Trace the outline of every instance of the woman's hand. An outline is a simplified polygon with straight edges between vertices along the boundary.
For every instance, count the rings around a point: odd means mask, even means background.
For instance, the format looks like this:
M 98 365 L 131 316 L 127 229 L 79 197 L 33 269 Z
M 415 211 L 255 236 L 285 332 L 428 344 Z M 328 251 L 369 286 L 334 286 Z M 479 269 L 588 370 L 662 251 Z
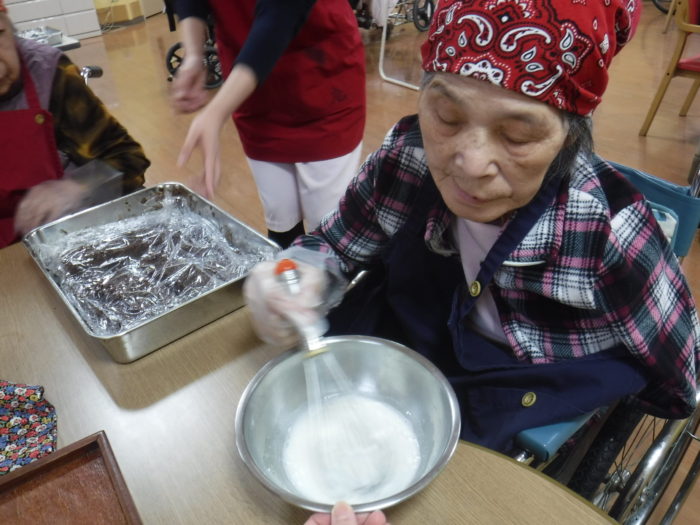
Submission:
M 89 193 L 88 187 L 78 182 L 67 179 L 45 181 L 31 188 L 19 204 L 15 214 L 15 230 L 22 235 L 39 226 L 57 219 L 80 208 L 80 206 Z
M 184 54 L 184 58 L 177 70 L 172 82 L 171 97 L 171 104 L 177 112 L 188 113 L 198 110 L 206 104 L 208 98 L 205 87 L 207 73 L 204 61 L 204 46 L 207 36 L 207 26 L 205 21 L 196 17 L 187 17 L 179 22 L 179 32 L 182 45 L 181 50 Z
M 193 182 L 194 189 L 208 198 L 213 198 L 215 190 L 219 182 L 221 173 L 220 154 L 220 132 L 229 114 L 220 112 L 215 104 L 210 103 L 195 117 L 190 126 L 177 161 L 178 166 L 183 166 L 188 160 L 196 148 L 201 148 L 204 164 L 204 170 L 200 180 Z
M 201 148 L 204 162 L 204 170 L 201 180 L 195 181 L 193 185 L 197 188 L 203 188 L 202 192 L 206 198 L 212 198 L 219 181 L 221 172 L 220 163 L 220 136 L 221 130 L 228 118 L 254 90 L 257 84 L 257 79 L 253 70 L 244 64 L 236 64 L 222 86 L 214 97 L 194 120 L 190 126 L 188 133 L 178 158 L 178 165 L 183 166 L 188 160 L 196 148 Z
M 207 102 L 208 98 L 205 86 L 207 72 L 202 55 L 196 55 L 192 56 L 186 55 L 183 61 L 178 68 L 172 82 L 172 87 L 170 96 L 172 105 L 175 110 L 180 113 L 191 113 L 203 107 Z
M 264 261 L 254 266 L 244 283 L 243 290 L 253 326 L 259 337 L 266 342 L 279 345 L 291 345 L 298 341 L 298 331 L 293 326 L 310 326 L 319 322 L 321 315 L 319 311 L 327 282 L 324 270 L 307 264 L 295 261 L 299 277 L 299 293 L 291 293 L 275 273 L 279 261 Z
M 304 525 L 389 525 L 383 512 L 377 511 L 370 513 L 355 514 L 352 508 L 347 503 L 341 502 L 334 506 L 331 514 L 322 514 L 318 513 L 313 515 L 306 521 Z

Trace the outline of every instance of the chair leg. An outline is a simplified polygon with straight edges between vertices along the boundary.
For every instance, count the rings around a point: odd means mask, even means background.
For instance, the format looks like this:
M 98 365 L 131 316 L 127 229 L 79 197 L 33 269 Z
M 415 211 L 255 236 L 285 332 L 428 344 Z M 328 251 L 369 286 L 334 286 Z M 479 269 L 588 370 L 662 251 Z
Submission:
M 688 94 L 680 111 L 679 116 L 686 116 L 700 86 L 700 79 L 694 80 L 694 82 Z
M 700 176 L 698 168 L 700 167 L 700 142 L 699 142 L 692 160 L 690 169 L 688 173 L 687 180 L 689 186 L 691 186 L 691 195 L 700 197 L 700 195 L 696 195 L 692 190 L 697 190 L 698 187 L 700 187 L 700 180 L 696 182 L 696 178 Z
M 677 64 L 683 52 L 689 33 L 683 31 L 679 36 L 668 66 L 659 86 L 639 133 L 640 136 L 646 136 L 649 128 L 655 116 L 664 95 L 672 78 L 676 75 L 677 69 Z
M 657 112 L 661 102 L 669 85 L 673 75 L 667 71 L 662 79 L 646 116 L 643 124 L 639 132 L 639 136 L 646 136 L 650 126 Z
M 668 30 L 670 26 L 671 21 L 673 18 L 679 0 L 673 0 L 669 6 L 669 7 L 664 26 L 662 33 L 665 34 Z

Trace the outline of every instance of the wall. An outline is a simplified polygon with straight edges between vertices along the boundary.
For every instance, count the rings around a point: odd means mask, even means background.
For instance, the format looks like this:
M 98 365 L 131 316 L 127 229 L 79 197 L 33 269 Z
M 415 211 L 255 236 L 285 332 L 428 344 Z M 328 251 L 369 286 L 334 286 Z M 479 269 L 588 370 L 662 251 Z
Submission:
M 18 31 L 36 27 L 47 26 L 62 31 L 64 35 L 79 39 L 100 35 L 101 30 L 93 0 L 5 0 L 10 17 Z
M 133 21 L 139 21 L 143 19 L 143 12 L 140 0 L 92 0 L 96 8 L 98 19 L 102 25 L 107 25 L 111 23 L 121 23 Z

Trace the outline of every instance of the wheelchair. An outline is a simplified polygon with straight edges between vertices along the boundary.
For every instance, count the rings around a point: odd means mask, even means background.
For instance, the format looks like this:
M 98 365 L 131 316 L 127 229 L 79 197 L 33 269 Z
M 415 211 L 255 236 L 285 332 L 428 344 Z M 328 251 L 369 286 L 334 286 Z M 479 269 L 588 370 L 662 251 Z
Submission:
M 688 418 L 680 420 L 665 420 L 645 414 L 637 408 L 634 397 L 621 400 L 614 408 L 579 417 L 575 420 L 521 432 L 516 439 L 518 449 L 511 454 L 516 460 L 530 465 L 567 486 L 606 512 L 614 519 L 626 525 L 647 523 L 666 490 L 691 442 L 700 439 L 696 434 L 700 418 L 700 406 Z M 700 225 L 700 172 L 694 173 L 689 186 L 675 185 L 643 172 L 616 163 L 610 162 L 632 182 L 645 197 L 679 260 L 686 256 Z M 665 511 L 660 523 L 668 525 L 674 519 L 697 478 L 700 465 L 699 453 L 676 495 Z M 700 387 L 696 392 L 696 402 L 700 404 Z
M 203 60 L 207 71 L 207 75 L 204 86 L 208 89 L 214 89 L 220 86 L 223 82 L 222 68 L 219 60 L 217 52 L 212 40 L 207 40 L 204 49 L 204 55 Z M 172 81 L 184 58 L 184 52 L 182 48 L 182 44 L 179 42 L 170 47 L 166 54 L 165 64 L 169 74 L 168 81 Z
M 103 71 L 100 66 L 92 65 L 84 66 L 80 69 L 80 74 L 84 81 L 87 86 L 88 83 L 88 78 L 99 78 L 103 76 Z
M 213 19 L 210 17 L 207 21 L 207 37 L 204 46 L 203 60 L 207 73 L 205 81 L 205 88 L 210 89 L 218 88 L 224 81 L 222 68 L 219 58 L 215 43 L 214 26 Z M 165 60 L 165 65 L 169 74 L 168 81 L 172 81 L 184 58 L 184 50 L 181 42 L 177 42 L 167 50 Z M 165 2 L 165 9 L 169 24 L 169 28 L 171 32 L 176 30 L 175 18 L 173 9 L 170 2 Z
M 396 4 L 394 12 L 389 16 L 395 25 L 402 23 L 412 22 L 415 27 L 418 31 L 424 32 L 429 29 L 432 18 L 435 8 L 433 0 L 399 0 Z
M 418 31 L 425 32 L 429 28 L 435 8 L 434 4 L 434 0 L 397 0 L 393 8 L 389 14 L 386 22 L 388 37 L 389 37 L 394 26 L 406 23 L 412 23 Z M 358 1 L 350 0 L 350 4 L 354 9 L 359 28 L 369 29 L 376 27 L 380 27 L 374 19 L 371 14 L 370 4 L 365 1 Z M 372 0 L 375 1 L 389 1 L 387 0 Z
M 398 0 L 389 11 L 386 22 L 382 28 L 382 34 L 380 42 L 379 62 L 378 67 L 380 78 L 387 82 L 418 91 L 420 86 L 387 75 L 384 69 L 384 65 L 386 50 L 386 44 L 394 27 L 403 24 L 412 22 L 418 31 L 425 32 L 430 26 L 435 9 L 434 0 Z M 364 3 L 361 5 L 365 6 L 368 4 Z

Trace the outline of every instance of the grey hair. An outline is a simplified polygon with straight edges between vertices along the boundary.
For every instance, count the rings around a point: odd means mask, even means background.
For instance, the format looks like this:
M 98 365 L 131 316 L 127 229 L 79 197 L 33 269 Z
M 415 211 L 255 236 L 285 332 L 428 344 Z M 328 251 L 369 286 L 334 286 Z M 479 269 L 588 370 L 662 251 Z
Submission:
M 590 158 L 593 153 L 592 120 L 590 116 L 584 116 L 569 112 L 562 111 L 562 118 L 568 126 L 568 132 L 564 145 L 552 162 L 549 167 L 545 179 L 546 180 L 556 177 L 567 179 L 572 175 L 576 162 L 577 157 L 580 155 Z
M 580 115 L 566 111 L 559 110 L 563 121 L 568 127 L 567 137 L 563 146 L 548 168 L 545 180 L 558 176 L 567 178 L 571 176 L 578 156 L 583 155 L 588 158 L 592 157 L 593 150 L 592 121 L 590 117 Z M 431 71 L 425 71 L 421 79 L 420 89 L 423 90 L 427 87 L 435 76 L 437 72 Z
M 435 76 L 435 72 L 433 71 L 424 71 L 421 79 L 420 86 L 420 90 L 424 90 Z

